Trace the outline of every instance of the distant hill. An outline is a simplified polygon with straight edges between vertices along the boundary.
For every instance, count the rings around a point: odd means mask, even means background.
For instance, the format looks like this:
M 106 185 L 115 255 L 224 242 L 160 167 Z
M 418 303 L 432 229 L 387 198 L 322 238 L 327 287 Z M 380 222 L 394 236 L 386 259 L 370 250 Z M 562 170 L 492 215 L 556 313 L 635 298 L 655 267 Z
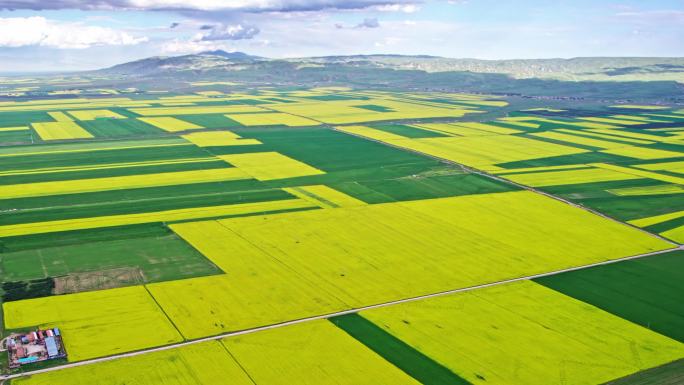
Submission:
M 251 55 L 241 52 L 229 52 L 218 50 L 202 52 L 197 54 L 169 57 L 153 57 L 119 65 L 99 71 L 110 74 L 142 76 L 180 71 L 226 71 L 247 70 L 261 68 L 267 63 L 270 70 L 287 70 L 291 68 L 330 67 L 368 68 L 423 71 L 430 73 L 445 72 L 463 72 L 497 74 L 504 74 L 517 79 L 529 79 L 534 78 L 573 81 L 640 81 L 671 80 L 684 83 L 684 58 L 598 57 L 559 59 L 482 60 L 476 59 L 457 59 L 423 55 L 359 55 L 312 57 L 281 59 L 270 59 Z
M 251 55 L 238 51 L 232 52 L 227 52 L 223 50 L 214 50 L 212 51 L 204 51 L 199 53 L 198 55 L 205 56 L 219 56 L 230 60 L 243 61 L 247 61 L 261 60 L 265 59 L 262 57 Z
M 84 74 L 98 78 L 105 86 L 132 87 L 143 89 L 193 91 L 192 83 L 201 80 L 229 81 L 248 87 L 255 85 L 308 87 L 327 86 L 349 86 L 358 88 L 421 91 L 489 93 L 504 95 L 540 98 L 591 99 L 652 103 L 684 103 L 684 58 L 593 58 L 505 60 L 453 59 L 433 56 L 377 55 L 362 55 L 275 59 L 255 56 L 240 52 L 208 51 L 196 54 L 168 57 L 151 57 Z
M 162 57 L 152 57 L 122 64 L 116 65 L 112 67 L 97 71 L 102 73 L 111 74 L 135 76 L 145 76 L 172 72 L 185 71 L 230 70 L 248 69 L 248 65 L 264 58 L 254 56 L 241 52 L 228 52 L 221 50 L 214 51 L 207 51 L 196 54 L 178 56 Z
M 341 64 L 355 66 L 372 66 L 386 68 L 432 72 L 465 72 L 506 74 L 518 79 L 535 78 L 546 78 L 577 81 L 584 80 L 671 80 L 684 81 L 684 58 L 602 57 L 585 57 L 566 59 L 523 59 L 501 60 L 457 59 L 429 56 L 375 55 L 356 55 L 352 56 L 334 56 L 288 59 L 293 62 L 317 64 Z

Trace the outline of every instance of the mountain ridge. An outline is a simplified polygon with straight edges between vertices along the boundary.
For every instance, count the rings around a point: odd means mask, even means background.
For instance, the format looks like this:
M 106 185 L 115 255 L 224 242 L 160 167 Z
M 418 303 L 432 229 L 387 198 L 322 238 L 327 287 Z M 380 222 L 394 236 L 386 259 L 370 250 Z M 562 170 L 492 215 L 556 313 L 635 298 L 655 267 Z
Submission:
M 428 55 L 371 54 L 318 56 L 314 57 L 284 58 L 269 58 L 247 54 L 239 51 L 231 52 L 220 50 L 214 50 L 192 54 L 173 56 L 155 56 L 117 65 L 96 71 L 100 73 L 133 76 L 150 76 L 180 72 L 213 72 L 254 70 L 267 68 L 274 71 L 293 70 L 314 67 L 324 68 L 329 67 L 338 69 L 342 67 L 423 71 L 428 73 L 457 72 L 504 74 L 516 79 L 525 79 L 536 78 L 575 81 L 594 80 L 664 80 L 684 82 L 684 58 L 668 57 L 587 57 L 531 59 L 503 59 L 497 60 L 465 58 L 451 58 Z

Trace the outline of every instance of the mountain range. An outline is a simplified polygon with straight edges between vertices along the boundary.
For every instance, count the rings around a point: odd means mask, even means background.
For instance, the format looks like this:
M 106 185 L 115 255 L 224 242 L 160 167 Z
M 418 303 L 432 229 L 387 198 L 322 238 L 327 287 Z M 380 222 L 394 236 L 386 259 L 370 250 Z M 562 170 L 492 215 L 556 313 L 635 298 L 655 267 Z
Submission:
M 497 74 L 504 74 L 516 79 L 550 79 L 574 81 L 597 81 L 670 80 L 684 83 L 684 58 L 608 57 L 594 57 L 563 59 L 537 59 L 501 60 L 457 59 L 423 55 L 408 56 L 404 55 L 366 55 L 332 56 L 277 59 L 272 59 L 256 56 L 241 52 L 230 52 L 216 50 L 181 56 L 161 57 L 152 57 L 118 65 L 98 71 L 99 73 L 133 76 L 147 76 L 162 75 L 177 72 L 201 72 L 238 71 L 268 69 L 273 71 L 336 67 L 422 71 L 429 73 L 446 72 L 463 72 Z

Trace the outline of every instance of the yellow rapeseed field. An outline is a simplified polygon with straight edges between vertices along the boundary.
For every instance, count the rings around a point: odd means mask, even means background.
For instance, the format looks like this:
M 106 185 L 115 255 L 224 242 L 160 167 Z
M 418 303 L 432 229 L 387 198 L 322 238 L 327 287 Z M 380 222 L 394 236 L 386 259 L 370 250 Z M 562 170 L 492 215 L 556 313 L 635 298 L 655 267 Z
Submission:
M 151 212 L 71 219 L 0 226 L 0 236 L 12 236 L 96 228 L 146 223 L 182 221 L 186 220 L 235 216 L 279 211 L 316 208 L 314 204 L 301 199 L 290 199 L 267 202 L 260 202 L 214 206 L 199 207 Z
M 63 112 L 48 112 L 48 115 L 53 118 L 56 122 L 63 122 L 74 121 L 71 117 L 67 115 Z
M 41 139 L 46 141 L 55 140 L 82 139 L 93 138 L 93 135 L 81 127 L 76 122 L 70 121 L 58 121 L 55 122 L 31 123 L 33 129 L 37 132 Z
M 448 137 L 412 139 L 401 137 L 397 135 L 385 133 L 379 130 L 361 126 L 339 126 L 336 130 L 381 141 L 392 145 L 471 166 L 486 166 L 501 163 L 548 157 L 581 153 L 589 151 L 574 147 L 545 142 L 522 136 L 486 134 L 482 136 Z M 454 130 L 448 130 L 453 134 L 458 133 L 458 129 Z M 481 129 L 474 126 L 465 129 Z
M 666 139 L 665 137 L 644 133 L 627 131 L 623 130 L 615 129 L 598 129 L 591 131 L 601 134 L 613 136 L 617 139 L 624 140 L 623 137 L 646 140 L 656 142 Z
M 642 218 L 637 219 L 628 221 L 632 225 L 640 227 L 645 227 L 653 225 L 682 217 L 684 217 L 684 211 L 676 211 L 678 212 L 673 212 L 659 215 Z
M 319 122 L 306 118 L 285 113 L 260 113 L 258 114 L 244 114 L 228 115 L 229 118 L 245 126 L 258 126 L 275 125 L 298 126 L 312 126 L 319 125 Z
M 367 205 L 366 203 L 332 188 L 324 185 L 313 185 L 311 186 L 301 186 L 289 188 L 284 188 L 285 191 L 300 198 L 310 202 L 323 208 L 352 207 Z
M 191 144 L 180 138 L 165 138 L 160 140 L 142 140 L 120 141 L 89 141 L 74 143 L 53 144 L 42 146 L 19 146 L 0 148 L 0 157 L 7 157 L 31 155 L 77 153 L 96 151 L 116 150 L 140 148 L 170 147 L 175 146 L 189 146 Z
M 17 102 L 0 104 L 0 111 L 43 111 L 66 110 L 92 109 L 97 108 L 124 107 L 145 107 L 150 105 L 147 103 L 157 103 L 159 100 L 132 100 L 125 98 L 112 98 L 90 99 L 78 98 L 80 99 L 74 99 L 36 100 L 24 102 Z
M 168 132 L 175 132 L 188 130 L 195 129 L 199 129 L 204 128 L 198 125 L 172 117 L 145 117 L 137 119 Z
M 380 99 L 372 99 L 367 101 L 337 101 L 286 103 L 273 105 L 269 105 L 269 109 L 310 118 L 324 123 L 335 124 L 361 123 L 366 122 L 389 120 L 447 117 L 461 117 L 469 113 L 476 113 L 480 111 L 466 107 L 453 108 L 444 106 L 440 107 L 430 106 L 424 104 L 412 103 Z M 360 107 L 364 105 L 372 105 L 390 109 L 385 112 L 375 111 Z
M 232 259 L 233 264 L 223 275 L 164 282 L 148 285 L 150 292 L 178 328 L 184 337 L 191 339 L 273 324 L 314 315 L 325 314 L 342 310 L 348 308 L 331 294 L 311 284 L 278 262 L 267 256 L 251 259 L 252 253 L 234 255 Z M 224 246 L 230 250 L 231 245 L 217 245 L 219 248 Z M 240 250 L 240 246 L 233 249 Z
M 212 157 L 207 157 L 203 158 L 190 158 L 155 161 L 126 162 L 101 164 L 84 166 L 47 167 L 34 169 L 20 170 L 0 171 L 0 176 L 22 175 L 39 174 L 43 174 L 69 172 L 74 172 L 97 169 L 113 169 L 122 168 L 143 167 L 159 165 L 196 163 L 216 161 L 216 158 Z
M 475 136 L 492 135 L 492 133 L 473 128 L 466 127 L 448 123 L 422 123 L 420 124 L 413 124 L 412 126 L 422 129 L 452 136 Z
M 614 148 L 601 151 L 610 154 L 645 160 L 660 159 L 673 158 L 682 156 L 682 153 L 678 152 L 665 150 L 633 146 L 631 147 L 626 147 Z
M 317 385 L 325 384 L 346 385 L 420 385 L 420 383 L 326 320 L 319 320 L 241 336 L 223 339 L 223 343 L 233 356 L 247 372 L 256 384 L 280 384 Z
M 673 240 L 680 243 L 684 242 L 684 226 L 680 226 L 673 229 L 660 233 L 660 235 Z
M 640 179 L 640 176 L 612 170 L 599 168 L 587 168 L 589 169 L 570 170 L 548 171 L 508 175 L 504 175 L 504 177 L 515 182 L 529 186 L 536 187 L 540 187 L 562 185 L 625 180 Z
M 492 124 L 488 124 L 476 122 L 460 122 L 453 124 L 460 126 L 479 130 L 496 134 L 503 134 L 507 135 L 512 134 L 519 133 L 522 131 L 518 130 L 504 127 L 497 126 Z
M 134 175 L 74 180 L 41 182 L 10 185 L 3 186 L 0 192 L 0 199 L 67 194 L 137 188 L 186 184 L 246 179 L 250 177 L 238 168 L 213 169 Z
M 19 378 L 12 381 L 14 385 L 177 385 L 210 385 L 225 384 L 228 379 L 230 385 L 253 385 L 248 376 L 225 350 L 220 341 L 210 341 L 169 350 L 148 353 L 131 357 L 71 368 Z
M 108 118 L 123 119 L 127 117 L 105 109 L 98 109 L 96 110 L 73 110 L 68 111 L 69 114 L 78 120 L 82 121 L 86 121 L 93 120 L 101 118 Z
M 675 184 L 668 184 L 664 185 L 644 186 L 637 187 L 633 187 L 605 190 L 612 194 L 620 196 L 629 196 L 652 195 L 679 194 L 684 193 L 684 186 Z
M 507 385 L 546 385 L 550 384 L 581 385 L 602 383 L 684 357 L 684 345 L 676 341 L 587 304 L 532 282 L 524 281 L 506 285 L 366 311 L 360 314 L 474 384 Z
M 233 165 L 245 173 L 260 181 L 269 180 L 290 178 L 323 174 L 326 173 L 306 164 L 276 152 L 259 152 L 257 153 L 234 154 L 228 155 L 218 155 L 219 158 Z
M 186 337 L 206 335 L 328 312 L 341 302 L 351 308 L 550 271 L 670 248 L 670 244 L 636 230 L 535 193 L 523 191 L 371 205 L 330 210 L 316 210 L 173 225 L 172 229 L 227 273 L 227 278 L 200 278 L 191 290 L 188 285 L 174 282 L 150 285 L 150 290 Z M 321 305 L 311 304 L 311 294 L 301 295 L 305 283 L 326 299 Z M 307 309 L 292 309 L 300 301 L 305 301 Z
M 199 147 L 224 146 L 257 145 L 262 143 L 255 139 L 243 139 L 238 135 L 230 131 L 211 131 L 207 132 L 199 132 L 182 135 L 182 138 L 194 144 Z
M 183 340 L 180 335 L 163 313 L 143 286 L 128 287 L 8 302 L 3 303 L 5 329 L 36 327 L 58 327 L 62 333 L 70 361 L 77 361 L 173 343 Z
M 500 118 L 499 120 L 503 122 L 509 123 L 518 122 L 535 122 L 556 124 L 563 125 L 568 125 L 592 129 L 610 129 L 619 128 L 619 126 L 602 123 L 593 122 L 587 121 L 581 122 L 566 120 L 558 120 L 546 118 L 530 116 L 517 116 L 515 117 L 510 117 Z
M 588 151 L 579 148 L 540 141 L 525 137 L 508 135 L 492 135 L 488 136 L 413 139 L 400 141 L 389 141 L 388 143 L 401 147 L 470 166 L 481 166 L 509 162 L 582 153 Z
M 18 126 L 14 127 L 0 127 L 0 132 L 18 131 L 22 131 L 29 130 L 29 127 L 25 126 Z
M 661 170 L 675 172 L 684 174 L 684 161 L 674 161 L 672 162 L 666 162 L 646 164 L 639 165 L 635 165 L 634 167 L 647 170 Z
M 574 165 L 572 164 L 570 165 L 547 166 L 535 167 L 517 168 L 507 169 L 502 168 L 500 169 L 491 171 L 492 174 L 498 175 L 502 175 L 522 173 L 526 173 L 548 171 L 554 171 L 570 169 L 587 169 L 591 166 L 579 165 Z
M 612 141 L 590 138 L 579 135 L 570 134 L 566 132 L 548 131 L 545 132 L 529 134 L 532 136 L 556 140 L 566 142 L 570 144 L 577 144 L 595 147 L 601 149 L 610 149 L 622 147 L 629 147 L 629 145 Z
M 580 131 L 568 129 L 558 129 L 557 132 L 561 132 L 569 134 L 576 134 L 580 133 L 584 136 L 589 136 L 598 138 L 607 139 L 611 141 L 619 141 L 624 143 L 643 144 L 652 144 L 655 142 L 648 140 L 638 139 L 623 137 L 619 137 L 598 132 L 589 129 Z
M 496 126 L 488 124 L 472 122 L 460 122 L 456 123 L 426 123 L 416 124 L 414 126 L 454 136 L 478 136 L 489 135 L 512 134 L 521 132 L 518 130 Z
M 224 271 L 224 275 L 165 282 L 148 285 L 149 290 L 186 338 L 196 338 L 301 318 L 315 314 L 329 313 L 347 308 L 334 295 L 312 285 L 276 259 L 261 251 L 247 240 L 237 237 L 217 221 L 176 223 L 170 227 Z
M 643 178 L 648 178 L 665 182 L 677 184 L 684 184 L 684 177 L 663 174 L 651 171 L 644 170 L 604 163 L 593 163 L 592 166 L 601 168 L 620 172 L 637 176 Z

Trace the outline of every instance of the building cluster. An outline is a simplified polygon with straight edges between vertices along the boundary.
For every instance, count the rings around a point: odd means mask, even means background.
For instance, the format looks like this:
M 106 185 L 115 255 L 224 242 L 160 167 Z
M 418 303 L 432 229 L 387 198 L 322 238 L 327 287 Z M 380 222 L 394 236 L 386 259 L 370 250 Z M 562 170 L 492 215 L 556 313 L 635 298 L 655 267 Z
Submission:
M 6 347 L 8 352 L 10 368 L 16 368 L 27 364 L 60 358 L 65 358 L 67 354 L 63 343 L 61 334 L 59 328 L 52 328 L 50 329 L 33 331 L 26 334 L 14 334 L 8 337 L 6 341 Z

